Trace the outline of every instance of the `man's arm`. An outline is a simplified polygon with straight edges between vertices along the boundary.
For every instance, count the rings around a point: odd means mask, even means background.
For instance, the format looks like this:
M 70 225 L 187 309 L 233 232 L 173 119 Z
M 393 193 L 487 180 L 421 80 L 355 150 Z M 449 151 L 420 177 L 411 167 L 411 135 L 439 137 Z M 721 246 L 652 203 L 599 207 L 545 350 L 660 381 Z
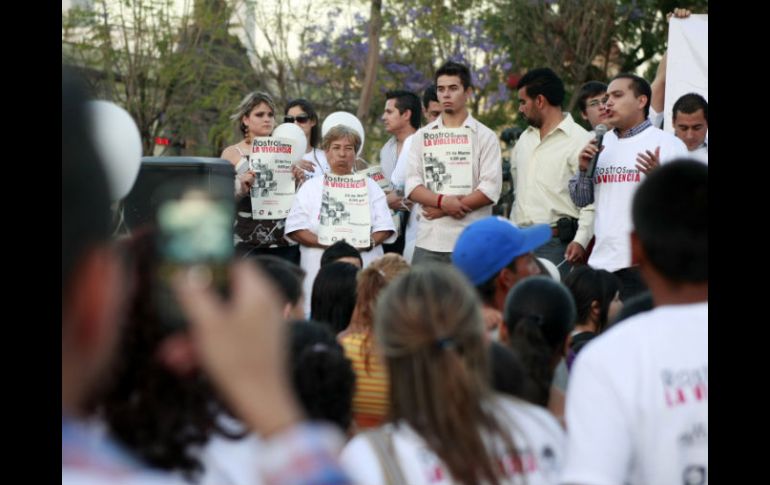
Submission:
M 665 103 L 665 91 L 667 63 L 667 49 L 658 66 L 655 77 L 651 84 L 651 102 L 650 107 L 657 115 L 655 119 L 651 119 L 653 125 L 662 128 L 663 122 Z M 673 15 L 676 18 L 687 18 L 692 14 L 688 9 L 682 8 L 675 8 L 673 12 L 669 12 L 666 17 L 668 23 Z
M 464 203 L 459 196 L 436 194 L 426 188 L 422 185 L 417 185 L 408 197 L 415 202 L 420 203 L 425 208 L 431 207 L 440 209 L 447 215 L 457 218 L 461 218 L 473 210 Z
M 478 209 L 487 205 L 495 204 L 499 199 L 502 189 L 502 156 L 499 142 L 495 134 L 490 130 L 479 133 L 478 139 L 479 145 L 479 176 L 478 183 L 472 193 L 467 196 L 468 202 L 463 202 L 474 210 Z
M 582 208 L 594 202 L 593 183 L 591 179 L 586 174 L 586 172 L 580 172 L 569 179 L 569 187 L 570 197 L 577 207 Z
M 477 190 L 467 196 L 461 197 L 460 201 L 465 205 L 472 210 L 475 210 L 488 205 L 494 204 L 494 202 L 482 192 Z
M 667 50 L 663 56 L 658 66 L 655 77 L 650 85 L 652 90 L 651 103 L 650 107 L 657 113 L 663 113 L 664 107 L 667 57 Z
M 321 245 L 318 240 L 318 236 L 309 230 L 305 229 L 301 229 L 296 231 L 286 234 L 286 236 L 304 246 L 308 247 L 312 247 L 325 249 L 328 246 Z

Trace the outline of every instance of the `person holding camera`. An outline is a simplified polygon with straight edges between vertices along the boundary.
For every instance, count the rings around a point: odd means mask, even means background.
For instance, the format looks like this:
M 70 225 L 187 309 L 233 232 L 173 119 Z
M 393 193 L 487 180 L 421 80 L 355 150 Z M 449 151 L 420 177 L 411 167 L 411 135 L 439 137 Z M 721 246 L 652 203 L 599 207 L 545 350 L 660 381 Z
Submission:
M 568 187 L 569 179 L 578 172 L 580 150 L 591 138 L 591 134 L 574 121 L 569 113 L 562 112 L 562 105 L 565 95 L 564 83 L 550 68 L 537 68 L 526 73 L 518 84 L 519 112 L 530 125 L 521 135 L 512 152 L 511 163 L 515 195 L 511 217 L 514 223 L 523 227 L 539 224 L 549 224 L 552 229 L 552 239 L 535 251 L 536 255 L 550 260 L 559 267 L 562 278 L 568 273 L 572 265 L 585 262 L 586 248 L 592 236 L 594 209 L 591 204 L 579 209 L 570 198 Z

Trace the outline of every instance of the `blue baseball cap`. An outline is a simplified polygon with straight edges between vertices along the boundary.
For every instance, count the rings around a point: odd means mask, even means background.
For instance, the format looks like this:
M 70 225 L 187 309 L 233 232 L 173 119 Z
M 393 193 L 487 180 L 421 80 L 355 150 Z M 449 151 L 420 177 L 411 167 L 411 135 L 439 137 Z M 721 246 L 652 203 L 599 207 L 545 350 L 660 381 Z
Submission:
M 491 216 L 475 222 L 464 229 L 457 240 L 451 257 L 453 264 L 469 278 L 473 285 L 479 285 L 487 281 L 512 262 L 516 257 L 530 252 L 549 241 L 553 235 L 550 225 L 540 224 L 524 228 L 518 227 L 509 220 L 499 216 Z

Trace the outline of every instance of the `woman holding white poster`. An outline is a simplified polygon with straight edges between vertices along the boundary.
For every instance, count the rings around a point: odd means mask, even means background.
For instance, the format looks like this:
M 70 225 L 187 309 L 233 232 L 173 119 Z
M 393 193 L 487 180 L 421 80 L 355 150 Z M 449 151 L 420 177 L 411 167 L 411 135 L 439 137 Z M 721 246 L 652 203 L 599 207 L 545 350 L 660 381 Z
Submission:
M 271 135 L 275 126 L 275 104 L 271 96 L 267 93 L 255 91 L 245 97 L 231 118 L 238 123 L 239 130 L 244 138 L 238 143 L 228 147 L 221 153 L 221 158 L 228 160 L 236 169 L 235 192 L 237 210 L 234 231 L 235 246 L 236 254 L 240 256 L 256 256 L 262 254 L 271 254 L 299 264 L 299 248 L 283 236 L 286 219 L 254 219 L 252 208 L 251 194 L 257 178 L 257 173 L 249 168 L 249 156 L 252 152 L 252 145 L 254 137 L 266 137 Z
M 305 182 L 298 191 L 286 222 L 286 235 L 300 244 L 302 268 L 306 271 L 305 286 L 306 314 L 309 310 L 313 282 L 320 266 L 320 260 L 325 248 L 342 238 L 359 249 L 365 267 L 372 261 L 383 254 L 382 243 L 395 241 L 396 232 L 386 201 L 386 196 L 378 184 L 362 174 L 354 174 L 353 169 L 361 139 L 356 131 L 346 126 L 338 125 L 328 131 L 323 140 L 322 145 L 331 170 L 322 177 L 314 177 Z

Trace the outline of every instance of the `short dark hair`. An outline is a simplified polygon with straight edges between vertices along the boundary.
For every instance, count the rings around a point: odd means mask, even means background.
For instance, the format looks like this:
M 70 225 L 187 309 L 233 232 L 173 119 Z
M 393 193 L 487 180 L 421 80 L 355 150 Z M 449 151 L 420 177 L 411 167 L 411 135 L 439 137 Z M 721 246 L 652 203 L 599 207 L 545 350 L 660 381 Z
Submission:
M 685 114 L 692 114 L 702 109 L 705 120 L 708 124 L 708 103 L 703 96 L 696 93 L 689 93 L 680 97 L 673 106 L 672 115 L 674 121 L 678 112 Z
M 522 77 L 517 85 L 517 90 L 525 88 L 526 93 L 530 98 L 534 98 L 539 95 L 543 95 L 552 106 L 557 106 L 561 107 L 565 96 L 565 90 L 563 82 L 554 71 L 549 68 L 537 68 L 529 71 Z
M 404 90 L 392 90 L 386 92 L 386 100 L 395 99 L 395 105 L 401 115 L 406 109 L 410 109 L 410 124 L 414 129 L 419 129 L 420 125 L 421 117 L 420 101 L 418 96 L 412 92 Z
M 647 96 L 647 101 L 644 107 L 644 114 L 645 120 L 649 115 L 652 93 L 650 84 L 643 78 L 634 74 L 625 72 L 616 75 L 609 81 L 611 82 L 617 79 L 627 79 L 631 80 L 631 89 L 637 98 L 642 95 Z
M 692 159 L 683 158 L 670 162 L 655 170 L 642 182 L 635 194 L 632 206 L 632 218 L 635 232 L 651 265 L 664 277 L 672 282 L 702 283 L 708 281 L 708 166 Z
M 303 281 L 306 273 L 302 268 L 288 260 L 271 255 L 264 254 L 248 259 L 264 271 L 277 286 L 288 303 L 295 305 L 298 303 L 303 291 Z
M 607 92 L 607 84 L 597 81 L 588 81 L 580 87 L 578 94 L 577 103 L 581 112 L 585 113 L 587 108 L 586 102 L 588 98 L 594 97 Z
M 290 109 L 295 106 L 300 106 L 310 118 L 310 119 L 316 123 L 311 129 L 310 138 L 310 145 L 315 148 L 318 148 L 321 141 L 319 117 L 312 103 L 305 99 L 301 98 L 291 100 L 287 103 L 284 114 L 287 115 Z
M 436 83 L 432 83 L 424 90 L 422 98 L 422 102 L 424 109 L 428 109 L 429 104 L 431 101 L 438 102 Z
M 344 240 L 340 240 L 330 246 L 323 251 L 320 263 L 320 267 L 323 267 L 334 262 L 344 257 L 353 257 L 358 259 L 363 267 L 363 261 L 360 252 L 354 247 Z
M 471 85 L 471 77 L 469 68 L 462 64 L 450 60 L 445 62 L 442 66 L 439 67 L 434 76 L 434 84 L 437 84 L 438 78 L 441 76 L 458 76 L 460 79 L 464 90 L 467 90 Z
M 62 291 L 65 292 L 79 263 L 89 250 L 96 245 L 109 242 L 111 233 L 111 220 L 109 187 L 105 169 L 92 138 L 93 128 L 87 105 L 88 97 L 82 80 L 69 68 L 62 65 L 62 241 L 61 245 L 62 257 Z

